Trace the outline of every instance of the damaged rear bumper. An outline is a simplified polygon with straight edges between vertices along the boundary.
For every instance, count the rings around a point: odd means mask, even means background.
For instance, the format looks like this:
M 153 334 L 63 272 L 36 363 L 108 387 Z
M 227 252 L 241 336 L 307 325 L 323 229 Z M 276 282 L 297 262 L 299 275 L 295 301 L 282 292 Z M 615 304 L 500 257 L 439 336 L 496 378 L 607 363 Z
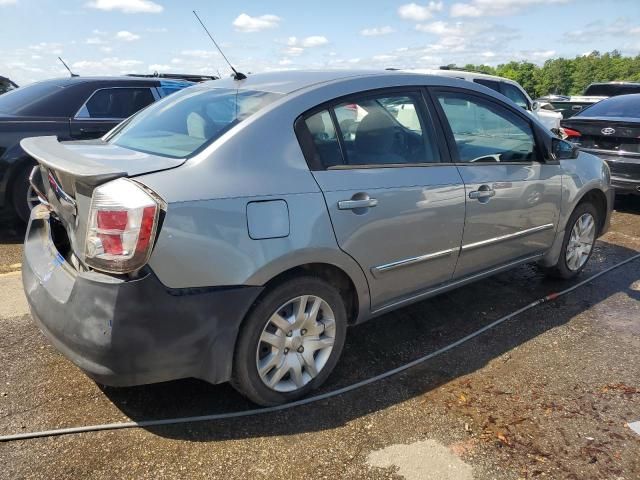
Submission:
M 137 279 L 126 279 L 95 272 L 79 272 L 58 252 L 51 237 L 49 219 L 32 216 L 25 240 L 22 278 L 25 291 L 35 321 L 57 349 L 99 383 L 114 386 L 130 386 L 190 377 L 200 378 L 213 383 L 220 383 L 230 378 L 234 346 L 242 319 L 261 291 L 262 287 L 233 287 L 170 289 L 163 285 L 152 271 L 148 270 Z

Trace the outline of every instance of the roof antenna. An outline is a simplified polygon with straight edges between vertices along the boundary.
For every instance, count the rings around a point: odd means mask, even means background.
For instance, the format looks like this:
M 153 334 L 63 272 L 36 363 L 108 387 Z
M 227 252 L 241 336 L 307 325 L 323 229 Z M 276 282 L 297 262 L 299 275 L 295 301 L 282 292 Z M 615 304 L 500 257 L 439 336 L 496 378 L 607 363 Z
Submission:
M 197 14 L 195 10 L 192 10 L 195 16 L 215 46 L 222 56 L 233 72 L 233 78 L 236 80 L 242 80 L 247 78 L 245 74 L 237 71 L 235 69 L 224 54 L 208 30 L 200 18 Z
M 59 61 L 61 62 L 70 74 L 71 77 L 78 77 L 79 75 L 72 72 L 70 68 L 68 66 L 60 56 L 58 56 Z

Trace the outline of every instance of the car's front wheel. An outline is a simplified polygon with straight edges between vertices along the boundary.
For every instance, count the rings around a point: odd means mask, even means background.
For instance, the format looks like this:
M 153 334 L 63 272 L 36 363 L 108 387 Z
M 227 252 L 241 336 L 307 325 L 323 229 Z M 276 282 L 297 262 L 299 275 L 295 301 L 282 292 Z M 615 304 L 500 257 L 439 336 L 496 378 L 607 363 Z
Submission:
M 560 256 L 556 265 L 549 269 L 549 273 L 554 276 L 566 279 L 572 278 L 581 272 L 585 267 L 593 252 L 598 230 L 598 213 L 595 207 L 590 203 L 585 202 L 577 206 L 567 223 L 567 226 Z
M 298 399 L 323 383 L 335 367 L 344 344 L 347 322 L 344 302 L 339 292 L 332 285 L 313 277 L 298 277 L 278 285 L 264 295 L 252 309 L 243 325 L 235 352 L 232 384 L 243 394 L 256 403 L 262 405 L 275 405 Z

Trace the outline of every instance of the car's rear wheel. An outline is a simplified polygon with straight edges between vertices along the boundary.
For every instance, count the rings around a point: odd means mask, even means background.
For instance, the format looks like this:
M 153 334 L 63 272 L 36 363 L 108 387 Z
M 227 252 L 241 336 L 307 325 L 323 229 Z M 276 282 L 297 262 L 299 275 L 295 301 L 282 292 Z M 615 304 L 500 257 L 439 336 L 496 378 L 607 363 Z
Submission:
M 29 219 L 30 213 L 33 207 L 37 205 L 39 202 L 37 195 L 31 186 L 29 180 L 29 175 L 34 165 L 28 165 L 28 166 L 21 168 L 14 179 L 11 194 L 11 200 L 15 213 L 22 221 L 27 222 Z
M 554 276 L 566 279 L 572 278 L 577 275 L 584 269 L 592 255 L 598 230 L 598 213 L 595 207 L 590 203 L 586 202 L 578 205 L 572 214 L 568 222 L 559 259 L 557 264 L 549 269 L 549 273 Z
M 323 383 L 335 367 L 344 344 L 347 323 L 344 303 L 339 293 L 334 287 L 319 279 L 311 277 L 298 277 L 278 285 L 264 295 L 250 312 L 242 328 L 234 356 L 233 377 L 232 383 L 242 393 L 254 402 L 261 405 L 275 405 L 298 399 Z

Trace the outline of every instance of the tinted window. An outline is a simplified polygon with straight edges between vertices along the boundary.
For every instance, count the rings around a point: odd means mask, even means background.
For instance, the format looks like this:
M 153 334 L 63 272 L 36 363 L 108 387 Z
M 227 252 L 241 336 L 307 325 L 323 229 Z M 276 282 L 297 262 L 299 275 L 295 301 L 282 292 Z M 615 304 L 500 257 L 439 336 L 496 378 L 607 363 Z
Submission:
M 138 114 L 110 137 L 108 141 L 120 146 L 149 153 L 179 158 L 188 157 L 215 140 L 233 127 L 279 98 L 280 94 L 257 91 L 191 87 L 164 98 Z
M 149 88 L 104 88 L 96 91 L 81 109 L 76 116 L 78 118 L 94 118 L 119 119 L 128 117 L 150 104 L 155 100 Z
M 0 113 L 19 115 L 45 115 L 48 113 L 56 115 L 56 112 L 48 112 L 46 108 L 48 100 L 61 92 L 64 88 L 49 82 L 43 82 L 30 85 L 13 90 L 4 94 L 0 98 Z
M 585 89 L 584 96 L 614 96 L 618 95 L 640 93 L 640 84 L 631 84 L 633 85 L 625 84 L 592 84 Z
M 325 168 L 342 164 L 343 161 L 335 129 L 332 120 L 328 111 L 324 110 L 313 115 L 307 118 L 305 122 L 313 140 L 317 156 L 319 157 L 321 163 Z
M 640 118 L 640 94 L 618 96 L 603 100 L 577 113 L 574 117 L 617 117 Z
M 526 110 L 529 108 L 527 99 L 521 90 L 513 85 L 506 83 L 502 83 L 503 94 L 511 100 L 517 105 L 521 107 Z
M 491 89 L 495 91 L 500 92 L 500 86 L 499 82 L 493 80 L 479 79 L 474 79 L 474 83 L 476 83 L 482 85 Z
M 451 128 L 458 148 L 460 162 L 529 162 L 535 160 L 535 145 L 533 133 L 528 122 L 506 109 L 477 97 L 460 93 L 440 92 L 437 97 Z
M 339 124 L 339 131 L 345 150 L 345 163 L 349 165 L 367 165 L 408 164 L 434 162 L 439 162 L 440 160 L 434 137 L 430 129 L 427 135 L 420 115 L 419 97 L 411 95 L 373 97 L 341 103 L 335 107 L 335 114 Z

